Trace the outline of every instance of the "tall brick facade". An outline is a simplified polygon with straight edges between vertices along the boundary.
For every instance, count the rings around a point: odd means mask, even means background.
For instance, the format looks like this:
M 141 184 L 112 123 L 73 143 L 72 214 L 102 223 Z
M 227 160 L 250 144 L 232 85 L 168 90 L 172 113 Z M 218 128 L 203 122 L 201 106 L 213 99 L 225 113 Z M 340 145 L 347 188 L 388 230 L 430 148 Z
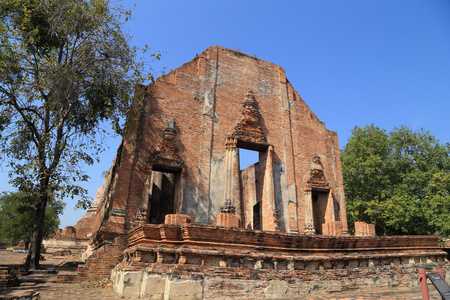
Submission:
M 79 268 L 80 279 L 92 276 L 107 276 L 113 267 L 112 278 L 119 295 L 130 298 L 175 299 L 198 298 L 225 299 L 230 295 L 248 297 L 236 280 L 243 279 L 256 298 L 292 295 L 304 292 L 304 286 L 326 281 L 333 282 L 335 291 L 343 289 L 351 282 L 358 283 L 354 268 L 382 279 L 397 273 L 403 285 L 414 280 L 414 263 L 431 264 L 429 268 L 445 265 L 445 253 L 436 246 L 437 237 L 375 237 L 371 225 L 360 223 L 357 237 L 348 236 L 344 193 L 337 134 L 325 128 L 289 83 L 284 70 L 276 65 L 239 52 L 217 46 L 209 48 L 189 62 L 149 85 L 137 87 L 128 121 L 130 125 L 96 203 L 96 208 L 83 223 L 91 226 L 92 242 L 85 255 L 87 259 L 85 266 Z M 240 149 L 259 151 L 259 161 L 241 171 L 239 160 Z
M 194 217 L 197 223 L 206 225 L 215 223 L 218 214 L 222 211 L 235 214 L 246 229 L 253 229 L 254 221 L 259 222 L 262 230 L 300 233 L 319 234 L 324 233 L 322 227 L 338 223 L 346 233 L 346 214 L 337 134 L 326 129 L 323 123 L 314 115 L 289 82 L 283 69 L 277 65 L 231 50 L 216 46 L 209 48 L 190 62 L 160 78 L 155 83 L 137 89 L 130 131 L 119 151 L 105 189 L 102 212 L 97 214 L 96 226 L 106 232 L 124 233 L 131 229 L 138 215 L 142 222 L 162 223 L 166 214 L 179 213 Z M 239 166 L 239 148 L 259 151 L 257 187 L 251 201 L 242 191 L 255 184 L 241 179 L 242 175 Z

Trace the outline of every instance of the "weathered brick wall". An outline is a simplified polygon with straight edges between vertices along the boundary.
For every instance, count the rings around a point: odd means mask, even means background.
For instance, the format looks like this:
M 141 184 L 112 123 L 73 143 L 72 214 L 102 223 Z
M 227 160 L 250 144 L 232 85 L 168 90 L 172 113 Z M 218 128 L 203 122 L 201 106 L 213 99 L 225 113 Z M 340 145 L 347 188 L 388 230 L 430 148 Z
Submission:
M 327 236 L 280 233 L 189 224 L 180 226 L 147 224 L 134 228 L 130 233 L 127 249 L 123 253 L 125 259 L 114 268 L 111 274 L 116 292 L 124 298 L 178 298 L 218 299 L 241 298 L 280 298 L 299 297 L 303 295 L 341 291 L 350 289 L 401 286 L 418 286 L 417 268 L 424 268 L 430 271 L 440 267 L 450 273 L 449 264 L 445 259 L 446 253 L 435 245 L 439 237 L 427 236 L 387 236 L 373 237 Z
M 17 276 L 13 271 L 11 267 L 0 267 L 0 288 L 4 288 L 17 285 L 18 281 L 18 277 Z
M 375 225 L 374 224 L 370 224 L 363 222 L 355 222 L 355 236 L 376 236 L 375 227 Z
M 191 223 L 192 223 L 193 219 L 191 216 L 180 214 L 170 214 L 165 216 L 165 220 L 164 224 L 173 225 L 185 225 Z
M 251 290 L 256 296 L 272 297 L 281 291 L 283 295 L 292 296 L 317 290 L 344 290 L 357 284 L 387 286 L 407 284 L 418 265 L 443 266 L 443 252 L 432 244 L 434 237 L 347 237 L 347 221 L 337 133 L 325 128 L 288 81 L 284 70 L 279 66 L 239 52 L 216 46 L 209 48 L 192 60 L 149 85 L 137 87 L 128 122 L 130 126 L 105 182 L 103 195 L 92 218 L 92 254 L 79 269 L 79 281 L 93 277 L 107 277 L 116 264 L 113 274 L 116 288 L 121 296 L 129 292 L 131 298 L 147 292 L 156 297 L 168 296 L 185 297 L 177 292 L 192 288 L 187 294 L 217 299 L 248 295 Z M 173 216 L 166 212 L 166 225 L 147 224 L 152 213 L 152 199 L 158 189 L 173 197 Z M 259 151 L 259 162 L 240 172 L 237 147 Z M 156 172 L 170 173 L 172 190 L 157 184 Z M 253 206 L 260 204 L 261 230 L 255 230 Z M 366 224 L 360 231 L 371 236 L 374 229 Z M 122 254 L 126 260 L 119 264 Z
M 104 188 L 103 186 L 97 189 L 95 198 L 93 202 L 86 213 L 76 224 L 74 228 L 76 232 L 76 237 L 83 239 L 90 238 L 95 231 L 94 228 L 95 220 L 98 207 L 102 201 L 104 197 Z
M 124 150 L 123 141 L 117 151 L 117 153 L 113 163 L 110 169 L 107 177 L 104 182 L 103 191 L 98 202 L 96 210 L 91 221 L 91 227 L 92 229 L 91 234 L 94 235 L 90 238 L 95 238 L 95 235 L 99 235 L 99 231 L 106 221 L 106 222 L 110 221 L 108 217 L 111 211 L 115 208 L 121 208 L 125 209 L 120 201 L 114 202 L 114 200 L 116 193 L 116 186 L 118 181 L 119 174 L 122 164 L 122 158 Z M 124 231 L 121 225 L 121 228 L 116 229 L 116 234 L 120 234 Z M 124 224 L 118 222 L 117 225 Z M 107 228 L 102 228 L 104 230 Z M 106 227 L 106 223 L 104 227 Z
M 259 125 L 267 142 L 260 150 L 260 170 L 264 179 L 267 145 L 273 145 L 273 162 L 274 198 L 266 198 L 276 203 L 275 211 L 264 210 L 263 214 L 273 214 L 282 230 L 289 232 L 303 232 L 305 227 L 307 200 L 305 192 L 313 165 L 311 161 L 315 153 L 320 157 L 325 179 L 333 196 L 332 214 L 324 222 L 342 221 L 343 231 L 346 231 L 345 201 L 343 191 L 337 134 L 326 129 L 323 122 L 319 121 L 287 80 L 284 69 L 276 65 L 239 52 L 216 46 L 209 48 L 192 60 L 149 85 L 138 89 L 130 120 L 132 125 L 120 155 L 120 164 L 116 166 L 116 173 L 109 181 L 110 192 L 105 191 L 105 199 L 99 207 L 95 225 L 103 226 L 104 230 L 125 232 L 131 228 L 138 209 L 142 207 L 146 190 L 146 182 L 150 179 L 152 169 L 151 156 L 157 152 L 163 140 L 164 130 L 171 117 L 175 120 L 176 134 L 174 141 L 182 166 L 175 202 L 175 212 L 193 216 L 201 225 L 214 222 L 224 202 L 226 139 L 230 137 L 243 117 L 242 113 L 244 97 L 249 90 L 253 90 L 261 118 Z M 234 204 L 244 227 L 252 223 L 246 210 L 240 210 L 240 203 L 236 198 Z M 109 220 L 102 225 L 98 224 L 105 217 Z M 265 219 L 273 217 L 264 215 Z
M 116 237 L 113 243 L 105 244 L 98 249 L 86 260 L 84 265 L 79 265 L 78 270 L 78 275 L 76 279 L 79 282 L 93 278 L 96 279 L 109 278 L 111 274 L 111 270 L 122 260 L 122 252 L 126 247 L 127 241 L 127 237 Z
M 341 236 L 342 234 L 343 229 L 342 226 L 342 222 L 338 221 L 334 221 L 323 225 L 323 235 L 336 236 Z

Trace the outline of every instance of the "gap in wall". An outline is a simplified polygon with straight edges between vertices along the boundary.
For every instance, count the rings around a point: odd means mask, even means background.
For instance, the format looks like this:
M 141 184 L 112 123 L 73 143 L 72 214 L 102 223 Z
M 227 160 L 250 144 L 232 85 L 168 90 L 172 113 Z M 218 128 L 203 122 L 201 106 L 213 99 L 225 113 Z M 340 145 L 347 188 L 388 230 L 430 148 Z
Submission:
M 239 148 L 240 170 L 244 169 L 251 165 L 255 164 L 255 163 L 259 162 L 259 152 L 257 151 L 249 150 L 241 148 Z

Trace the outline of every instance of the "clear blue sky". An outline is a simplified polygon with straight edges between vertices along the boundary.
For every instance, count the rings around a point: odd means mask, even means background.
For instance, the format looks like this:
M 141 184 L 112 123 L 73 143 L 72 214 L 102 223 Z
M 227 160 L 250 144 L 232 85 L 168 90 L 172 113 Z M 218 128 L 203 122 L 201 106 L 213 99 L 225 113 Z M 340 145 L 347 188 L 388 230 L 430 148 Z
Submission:
M 286 70 L 287 77 L 311 109 L 330 130 L 337 131 L 341 149 L 345 144 L 352 128 L 372 123 L 389 131 L 395 126 L 408 125 L 415 130 L 422 127 L 432 132 L 442 143 L 450 142 L 450 0 L 346 0 L 248 1 L 205 1 L 135 0 L 127 1 L 133 10 L 133 20 L 127 23 L 127 29 L 133 37 L 132 43 L 141 46 L 148 44 L 152 49 L 166 52 L 160 61 L 152 65 L 155 72 L 165 67 L 170 71 L 190 60 L 210 46 L 219 45 L 240 51 L 277 64 Z M 102 183 L 101 172 L 110 168 L 119 140 L 111 140 L 107 145 L 111 147 L 102 158 L 102 162 L 86 170 L 92 178 L 91 183 L 86 185 L 92 197 Z M 74 224 L 85 212 L 72 210 L 76 201 L 69 201 L 61 222 L 61 227 Z M 12 190 L 4 185 L 2 190 Z

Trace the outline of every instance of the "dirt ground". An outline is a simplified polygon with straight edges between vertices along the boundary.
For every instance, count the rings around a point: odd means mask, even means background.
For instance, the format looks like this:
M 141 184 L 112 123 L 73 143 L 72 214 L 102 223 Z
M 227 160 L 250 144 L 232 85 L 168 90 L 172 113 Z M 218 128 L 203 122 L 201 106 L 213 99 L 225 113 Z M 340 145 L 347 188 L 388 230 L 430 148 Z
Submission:
M 41 264 L 42 269 L 50 271 L 53 270 L 55 272 L 30 274 L 25 276 L 19 276 L 19 285 L 17 286 L 0 289 L 0 299 L 62 299 L 66 300 L 81 299 L 97 300 L 98 299 L 121 299 L 115 293 L 110 285 L 103 281 L 96 282 L 76 283 L 56 283 L 57 272 L 64 271 L 76 271 L 76 264 L 68 264 L 69 257 L 52 258 L 52 254 L 43 254 L 45 260 Z M 26 257 L 26 253 L 14 253 L 8 250 L 0 250 L 0 267 L 10 266 L 14 268 L 22 264 Z M 89 287 L 94 285 L 103 286 L 103 288 L 97 288 Z
M 0 299 L 62 299 L 66 300 L 87 299 L 91 300 L 106 299 L 121 299 L 114 292 L 111 286 L 104 281 L 79 283 L 56 283 L 57 272 L 64 271 L 74 271 L 76 266 L 66 263 L 69 258 L 52 258 L 51 254 L 42 254 L 46 260 L 40 264 L 46 270 L 55 270 L 55 273 L 40 273 L 23 276 L 19 276 L 19 285 L 14 287 L 0 288 Z M 362 288 L 362 289 L 355 291 L 344 292 L 322 295 L 307 296 L 300 299 L 313 300 L 373 300 L 377 299 L 392 300 L 422 300 L 420 288 L 409 288 L 387 288 L 370 290 Z M 26 256 L 24 253 L 14 253 L 8 250 L 0 250 L 0 267 L 11 266 L 18 266 L 22 264 Z M 438 300 L 442 299 L 434 287 L 429 285 L 430 297 L 431 300 Z

